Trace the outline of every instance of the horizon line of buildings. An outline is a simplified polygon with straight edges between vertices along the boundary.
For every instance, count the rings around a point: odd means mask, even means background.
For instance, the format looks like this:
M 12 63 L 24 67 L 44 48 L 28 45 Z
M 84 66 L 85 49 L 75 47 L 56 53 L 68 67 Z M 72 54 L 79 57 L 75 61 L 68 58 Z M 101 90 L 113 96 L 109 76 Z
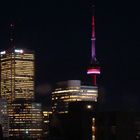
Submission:
M 85 102 L 89 101 L 93 102 L 97 102 L 98 90 L 97 86 L 91 86 L 81 85 L 81 80 L 71 80 L 60 82 L 58 82 L 56 87 L 52 93 L 52 111 L 45 110 L 43 111 L 40 103 L 37 103 L 34 101 L 35 97 L 34 82 L 35 72 L 34 65 L 35 57 L 33 51 L 11 48 L 13 49 L 0 52 L 0 99 L 1 108 L 0 112 L 1 122 L 3 133 L 3 137 L 6 139 L 11 139 L 18 138 L 23 139 L 27 138 L 32 139 L 43 139 L 44 135 L 47 135 L 48 129 L 49 124 L 50 126 L 49 116 L 56 112 L 59 114 L 68 113 L 69 104 L 72 102 Z M 87 104 L 87 108 L 90 108 L 91 106 Z

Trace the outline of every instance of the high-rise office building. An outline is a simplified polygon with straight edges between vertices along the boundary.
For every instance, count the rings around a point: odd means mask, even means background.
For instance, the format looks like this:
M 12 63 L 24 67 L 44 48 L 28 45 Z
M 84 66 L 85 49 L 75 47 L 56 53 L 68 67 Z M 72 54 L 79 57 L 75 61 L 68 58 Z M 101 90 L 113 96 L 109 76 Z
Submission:
M 21 100 L 18 101 L 14 102 L 13 102 L 11 106 L 10 115 L 9 115 L 11 123 L 10 122 L 9 130 L 9 134 L 10 138 L 15 138 L 20 137 L 22 139 L 27 139 L 25 138 L 32 139 L 41 139 L 42 137 L 43 130 L 42 129 L 42 115 L 41 104 L 37 103 L 29 102 Z
M 79 80 L 68 80 L 70 81 L 65 81 L 57 83 L 55 90 L 52 93 L 52 107 L 53 111 L 55 111 L 59 113 L 67 113 L 68 111 L 68 107 L 70 102 L 88 101 L 92 101 L 96 102 L 97 101 L 98 91 L 97 87 L 95 86 L 89 86 L 81 85 L 81 81 Z
M 1 72 L 0 70 L 1 76 L 0 86 L 1 88 L 1 97 L 7 100 L 9 104 L 15 100 L 20 99 L 30 100 L 28 99 L 34 99 L 34 53 L 30 51 L 26 50 L 18 49 L 14 49 L 14 48 L 9 50 L 0 52 L 0 66 Z
M 8 112 L 7 101 L 4 99 L 0 99 L 0 122 L 2 129 L 3 134 L 3 138 L 6 139 L 9 137 L 9 121 Z
M 24 49 L 15 49 L 14 47 L 10 49 L 5 51 L 0 52 L 0 66 L 1 78 L 0 76 L 1 81 L 0 82 L 1 98 L 6 99 L 8 104 L 9 127 L 9 137 L 12 139 L 22 138 L 23 139 L 27 138 L 28 139 L 38 139 L 42 137 L 42 118 L 41 105 L 37 103 L 33 103 L 34 97 L 34 52 Z
M 49 133 L 50 129 L 49 131 L 50 127 L 50 119 L 52 115 L 52 111 L 44 110 L 43 113 L 43 138 L 46 139 L 48 138 L 50 131 Z

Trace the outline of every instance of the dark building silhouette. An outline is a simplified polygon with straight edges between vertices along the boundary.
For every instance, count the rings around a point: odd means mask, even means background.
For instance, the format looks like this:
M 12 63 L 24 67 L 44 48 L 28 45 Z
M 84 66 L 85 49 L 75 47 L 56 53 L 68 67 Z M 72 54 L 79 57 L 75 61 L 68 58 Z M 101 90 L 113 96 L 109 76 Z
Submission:
M 94 126 L 93 121 L 94 119 L 95 121 L 96 103 L 94 102 L 74 102 L 69 104 L 69 125 L 68 132 L 69 140 L 71 139 L 76 140 L 91 140 L 96 138 L 93 138 L 94 135 L 92 134 L 94 133 L 92 129 L 93 129 Z
M 96 125 L 96 136 L 97 140 L 140 140 L 140 113 L 138 112 L 128 112 L 124 111 L 120 112 L 114 111 L 107 111 L 105 112 L 99 112 L 97 116 Z
M 1 123 L 0 126 L 0 140 L 3 140 L 3 133 Z
M 52 140 L 57 140 L 61 139 L 66 140 L 92 140 L 93 132 L 92 130 L 93 126 L 93 120 L 95 117 L 95 109 L 96 103 L 91 101 L 87 102 L 89 101 L 85 102 L 84 101 L 82 102 L 73 102 L 69 103 L 69 106 L 68 113 L 57 114 L 53 114 L 51 124 L 51 134 Z

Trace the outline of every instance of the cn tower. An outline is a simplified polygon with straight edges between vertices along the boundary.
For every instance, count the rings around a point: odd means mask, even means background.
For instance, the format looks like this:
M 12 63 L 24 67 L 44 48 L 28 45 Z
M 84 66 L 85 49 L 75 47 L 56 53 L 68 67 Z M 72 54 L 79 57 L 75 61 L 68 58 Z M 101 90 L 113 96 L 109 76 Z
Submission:
M 92 30 L 91 45 L 91 64 L 89 68 L 88 66 L 87 73 L 87 74 L 91 76 L 92 77 L 93 85 L 96 86 L 97 85 L 96 80 L 96 76 L 100 74 L 100 67 L 98 62 L 96 58 L 96 52 L 95 43 L 96 39 L 95 34 L 95 21 L 94 14 L 93 12 L 92 19 Z

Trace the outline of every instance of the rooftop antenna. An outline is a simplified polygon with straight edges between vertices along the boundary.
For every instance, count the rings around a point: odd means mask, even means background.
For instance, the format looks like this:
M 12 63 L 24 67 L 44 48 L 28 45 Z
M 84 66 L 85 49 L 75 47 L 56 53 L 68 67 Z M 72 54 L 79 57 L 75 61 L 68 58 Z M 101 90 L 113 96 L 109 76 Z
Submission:
M 97 63 L 96 54 L 95 41 L 96 41 L 95 32 L 95 17 L 94 19 L 95 15 L 95 7 L 96 6 L 92 5 L 92 12 L 93 10 L 92 17 L 92 25 L 91 23 L 92 27 L 92 31 L 91 42 L 91 62 L 92 64 L 96 64 Z
M 15 25 L 12 23 L 10 23 L 10 46 L 11 48 L 15 48 L 15 41 L 14 37 Z

